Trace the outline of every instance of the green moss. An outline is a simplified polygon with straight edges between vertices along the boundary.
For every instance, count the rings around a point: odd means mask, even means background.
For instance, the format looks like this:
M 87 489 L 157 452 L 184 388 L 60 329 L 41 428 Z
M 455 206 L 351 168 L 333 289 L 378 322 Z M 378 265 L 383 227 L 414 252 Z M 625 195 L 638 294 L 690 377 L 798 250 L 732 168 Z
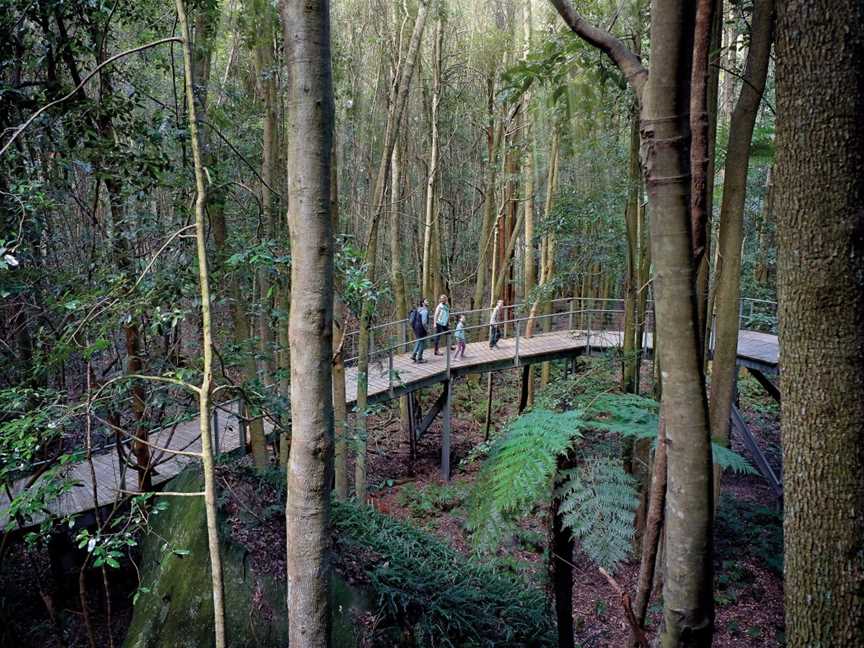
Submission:
M 142 581 L 124 648 L 184 647 L 195 648 L 214 644 L 212 591 L 203 497 L 170 497 L 168 509 L 151 517 L 151 531 L 144 540 L 140 567 Z M 229 645 L 237 648 L 287 645 L 287 616 L 284 612 L 285 587 L 269 575 L 254 573 L 248 565 L 244 549 L 221 534 L 226 614 L 226 629 Z M 202 479 L 199 470 L 188 468 L 170 483 L 172 491 L 201 491 Z

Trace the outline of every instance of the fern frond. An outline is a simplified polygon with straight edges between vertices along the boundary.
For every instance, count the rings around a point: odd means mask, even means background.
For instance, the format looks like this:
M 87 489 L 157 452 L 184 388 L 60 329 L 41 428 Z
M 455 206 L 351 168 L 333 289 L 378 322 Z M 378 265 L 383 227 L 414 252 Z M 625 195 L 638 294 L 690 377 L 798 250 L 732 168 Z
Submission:
M 713 463 L 723 470 L 729 470 L 741 474 L 759 474 L 747 460 L 744 456 L 722 445 L 712 442 Z
M 586 420 L 590 421 L 590 427 L 599 430 L 613 432 L 624 437 L 643 438 L 652 438 L 656 436 L 659 419 L 659 403 L 652 399 L 643 397 L 633 394 L 614 394 L 610 393 L 601 395 L 586 401 Z
M 555 495 L 559 500 L 559 509 L 563 523 L 580 542 L 581 547 L 592 560 L 601 566 L 611 568 L 630 556 L 634 531 L 633 519 L 638 503 L 635 479 L 624 471 L 619 460 L 608 458 L 595 458 L 575 468 L 560 473 Z
M 510 521 L 529 513 L 538 502 L 548 501 L 552 488 L 558 457 L 566 452 L 573 440 L 579 436 L 582 424 L 580 411 L 560 413 L 542 409 L 534 409 L 511 422 L 493 448 L 479 475 L 469 499 L 469 528 L 473 530 L 475 542 L 486 547 L 496 544 L 510 525 Z

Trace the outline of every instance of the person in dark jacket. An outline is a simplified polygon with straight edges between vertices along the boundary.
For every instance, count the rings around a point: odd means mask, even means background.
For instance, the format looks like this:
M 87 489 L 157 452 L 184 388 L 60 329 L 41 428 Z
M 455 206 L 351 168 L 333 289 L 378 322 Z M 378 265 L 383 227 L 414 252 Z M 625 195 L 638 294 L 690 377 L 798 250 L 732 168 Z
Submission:
M 423 358 L 423 353 L 425 349 L 426 338 L 428 334 L 428 325 L 429 321 L 428 302 L 426 299 L 422 299 L 409 315 L 409 322 L 415 335 L 415 343 L 411 357 L 412 361 L 416 363 L 423 363 L 427 362 Z

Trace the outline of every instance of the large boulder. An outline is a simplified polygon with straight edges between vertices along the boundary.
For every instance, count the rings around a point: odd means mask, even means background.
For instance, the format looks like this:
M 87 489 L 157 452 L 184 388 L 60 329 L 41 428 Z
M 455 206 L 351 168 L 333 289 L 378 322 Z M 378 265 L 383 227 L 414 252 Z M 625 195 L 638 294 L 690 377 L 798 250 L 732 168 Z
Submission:
M 158 512 L 158 498 L 153 507 L 158 513 L 151 516 L 151 531 L 143 541 L 140 566 L 141 584 L 124 648 L 199 648 L 214 645 L 212 587 L 203 497 L 165 497 L 168 508 Z M 281 574 L 255 573 L 245 549 L 229 537 L 224 527 L 220 523 L 220 537 L 224 582 L 227 644 L 232 648 L 281 647 L 288 646 L 288 626 L 286 604 L 285 581 Z M 356 606 L 351 601 L 337 600 L 334 606 L 334 646 L 352 646 L 354 642 L 349 609 Z M 169 483 L 170 491 L 202 491 L 202 478 L 198 467 L 189 467 Z M 340 598 L 354 594 L 341 587 L 334 587 Z

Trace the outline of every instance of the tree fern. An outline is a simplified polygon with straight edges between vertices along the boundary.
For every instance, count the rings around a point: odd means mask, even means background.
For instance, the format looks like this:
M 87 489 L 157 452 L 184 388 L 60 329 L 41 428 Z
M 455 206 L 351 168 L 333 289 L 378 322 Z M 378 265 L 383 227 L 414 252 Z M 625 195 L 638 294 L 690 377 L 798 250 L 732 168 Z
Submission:
M 580 542 L 581 548 L 594 562 L 603 567 L 612 568 L 629 557 L 634 533 L 633 521 L 638 502 L 637 481 L 624 471 L 619 460 L 602 457 L 585 461 L 580 465 L 559 474 L 555 497 L 560 500 L 559 509 L 563 523 Z
M 537 503 L 547 500 L 553 486 L 558 457 L 565 452 L 575 438 L 579 436 L 582 425 L 580 411 L 557 413 L 542 409 L 534 409 L 509 423 L 503 435 L 493 447 L 479 475 L 469 501 L 471 512 L 468 525 L 475 533 L 475 541 L 482 545 L 493 545 L 498 541 L 511 520 L 528 514 Z
M 559 497 L 563 523 L 580 542 L 581 549 L 597 564 L 610 569 L 629 557 L 634 533 L 633 521 L 638 502 L 637 481 L 624 471 L 615 438 L 656 439 L 659 417 L 659 404 L 653 400 L 628 393 L 579 393 L 569 401 L 573 410 L 561 413 L 540 408 L 529 411 L 508 424 L 483 466 L 469 498 L 469 528 L 473 531 L 475 543 L 486 548 L 494 546 L 513 528 L 515 521 L 529 514 L 535 506 L 549 503 L 553 497 Z M 729 449 L 714 444 L 714 462 L 722 468 L 744 473 L 755 472 L 745 458 Z M 558 458 L 568 454 L 575 459 L 575 467 L 558 472 Z

